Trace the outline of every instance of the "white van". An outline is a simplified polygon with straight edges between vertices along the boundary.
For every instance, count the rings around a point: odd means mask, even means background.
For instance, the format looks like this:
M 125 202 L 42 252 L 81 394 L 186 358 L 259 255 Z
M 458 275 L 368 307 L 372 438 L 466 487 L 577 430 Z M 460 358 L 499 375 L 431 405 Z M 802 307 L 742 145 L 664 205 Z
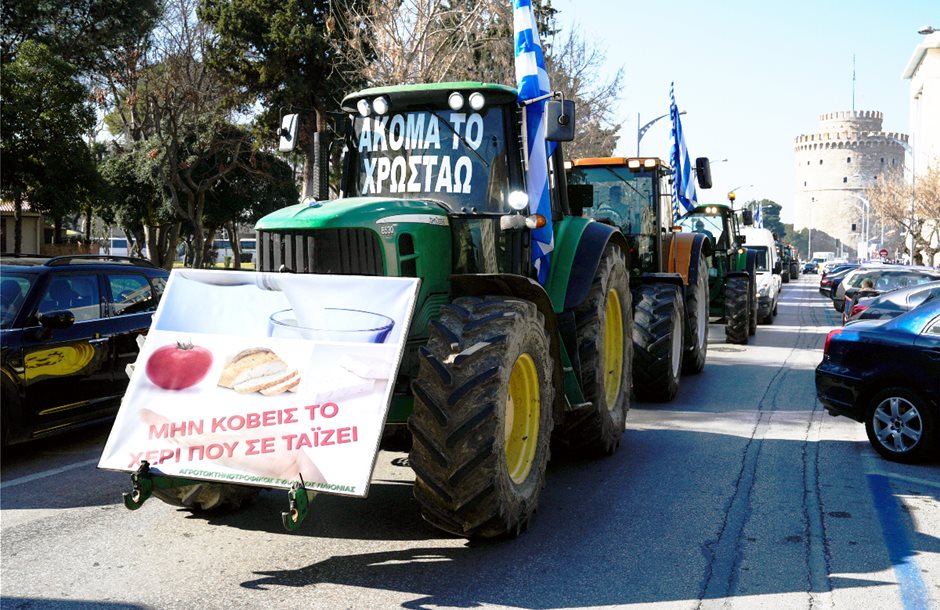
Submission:
M 776 246 L 772 232 L 766 229 L 747 226 L 741 231 L 745 238 L 745 248 L 757 252 L 757 268 L 758 320 L 765 324 L 771 324 L 777 313 L 780 292 L 782 287 L 781 262 L 777 256 Z

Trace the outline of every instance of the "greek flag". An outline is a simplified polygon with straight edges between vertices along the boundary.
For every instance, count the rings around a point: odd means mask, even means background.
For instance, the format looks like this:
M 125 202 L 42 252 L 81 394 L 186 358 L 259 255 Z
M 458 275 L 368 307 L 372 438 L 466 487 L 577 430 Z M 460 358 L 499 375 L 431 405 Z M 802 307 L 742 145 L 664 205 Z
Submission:
M 697 195 L 695 185 L 694 169 L 685 142 L 674 94 L 674 83 L 670 83 L 670 113 L 672 121 L 672 134 L 671 161 L 674 171 L 674 180 L 672 197 L 673 219 L 675 220 L 694 208 L 697 204 Z
M 544 100 L 525 105 L 525 123 L 528 147 L 526 177 L 530 213 L 543 215 L 547 222 L 545 226 L 532 231 L 532 260 L 540 283 L 544 285 L 548 277 L 549 257 L 554 245 L 551 217 L 551 205 L 548 181 L 547 159 L 554 151 L 556 143 L 547 143 L 545 139 Z M 513 8 L 515 43 L 515 68 L 519 103 L 524 102 L 550 93 L 550 87 L 531 0 L 513 0 Z
M 762 205 L 759 203 L 756 212 L 754 216 L 754 223 L 756 228 L 763 228 L 763 222 Z

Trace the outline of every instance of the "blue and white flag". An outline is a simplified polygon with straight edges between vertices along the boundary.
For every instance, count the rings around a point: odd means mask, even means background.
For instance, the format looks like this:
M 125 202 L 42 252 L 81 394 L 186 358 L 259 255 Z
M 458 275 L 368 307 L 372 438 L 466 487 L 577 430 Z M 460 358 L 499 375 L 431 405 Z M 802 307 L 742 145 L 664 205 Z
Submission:
M 674 179 L 672 199 L 673 219 L 675 220 L 694 208 L 697 204 L 697 197 L 693 164 L 689 156 L 685 142 L 674 94 L 674 83 L 670 84 L 670 113 L 672 121 L 672 138 L 671 161 L 674 171 Z
M 756 212 L 754 216 L 754 223 L 756 228 L 763 228 L 763 222 L 762 205 L 759 203 Z
M 545 226 L 532 231 L 532 260 L 537 273 L 539 283 L 544 285 L 548 277 L 549 256 L 554 246 L 547 160 L 555 150 L 555 143 L 549 143 L 545 141 L 546 127 L 544 121 L 545 100 L 526 105 L 524 110 L 527 141 L 527 165 L 526 174 L 530 213 L 543 215 L 547 222 Z M 515 43 L 515 68 L 519 103 L 524 102 L 550 93 L 550 87 L 531 0 L 513 0 L 513 8 Z

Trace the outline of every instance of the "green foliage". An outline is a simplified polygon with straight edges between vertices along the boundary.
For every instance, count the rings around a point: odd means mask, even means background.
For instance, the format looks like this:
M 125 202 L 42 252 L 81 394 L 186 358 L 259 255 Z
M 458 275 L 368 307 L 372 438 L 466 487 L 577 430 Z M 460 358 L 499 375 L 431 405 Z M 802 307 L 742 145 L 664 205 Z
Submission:
M 0 151 L 3 161 L 0 165 L 0 180 L 4 193 L 25 192 L 32 208 L 57 218 L 78 211 L 81 202 L 88 199 L 90 190 L 97 183 L 94 163 L 88 147 L 81 137 L 94 126 L 94 112 L 87 102 L 84 88 L 76 79 L 76 68 L 60 58 L 47 46 L 39 42 L 27 41 L 20 44 L 16 57 L 5 67 L 0 89 L 2 108 L 0 115 Z
M 162 0 L 19 0 L 0 3 L 0 24 L 3 34 L 0 56 L 4 65 L 14 60 L 21 44 L 29 40 L 42 43 L 60 58 L 72 64 L 83 73 L 101 71 L 113 63 L 112 54 L 119 49 L 130 46 L 153 28 L 162 8 Z
M 758 206 L 762 206 L 763 227 L 776 234 L 780 241 L 789 241 L 788 232 L 785 225 L 780 220 L 781 205 L 771 200 L 765 199 L 759 200 L 751 200 L 746 203 L 744 207 L 756 213 Z

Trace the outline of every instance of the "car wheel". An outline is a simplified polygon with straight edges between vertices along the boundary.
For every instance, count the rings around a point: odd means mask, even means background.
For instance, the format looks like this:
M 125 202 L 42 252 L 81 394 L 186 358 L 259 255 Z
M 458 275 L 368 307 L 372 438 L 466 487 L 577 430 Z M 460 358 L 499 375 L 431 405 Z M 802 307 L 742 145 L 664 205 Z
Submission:
M 873 447 L 880 455 L 889 460 L 904 463 L 915 463 L 923 461 L 929 453 L 935 450 L 937 443 L 937 428 L 936 415 L 927 401 L 918 393 L 905 388 L 893 387 L 878 393 L 873 399 L 867 413 L 865 423 L 867 435 Z

